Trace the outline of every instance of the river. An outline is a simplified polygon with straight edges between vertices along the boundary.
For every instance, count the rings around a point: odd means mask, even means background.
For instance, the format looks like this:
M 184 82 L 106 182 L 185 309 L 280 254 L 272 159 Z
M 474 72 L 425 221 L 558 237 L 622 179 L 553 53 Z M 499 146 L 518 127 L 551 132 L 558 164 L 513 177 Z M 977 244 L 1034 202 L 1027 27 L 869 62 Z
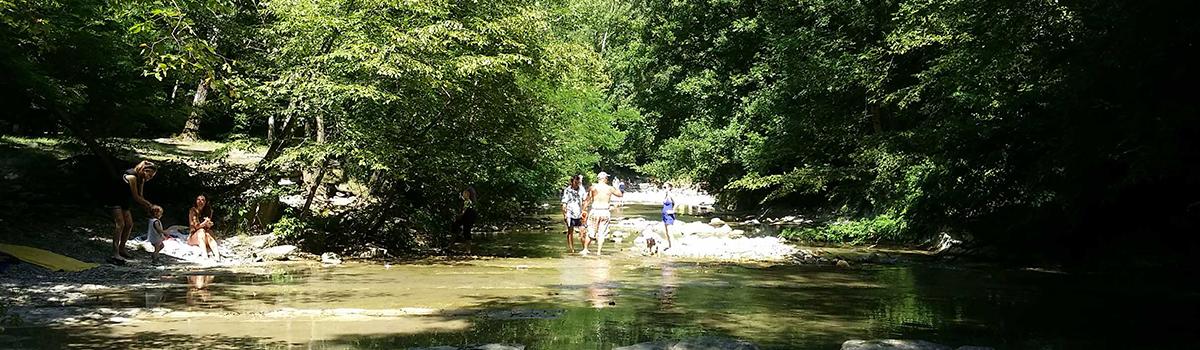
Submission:
M 551 212 L 531 219 L 532 226 L 477 238 L 473 245 L 476 258 L 433 259 L 393 264 L 348 263 L 327 268 L 313 263 L 290 263 L 164 276 L 161 284 L 110 289 L 95 293 L 86 307 L 124 310 L 128 316 L 92 322 L 63 322 L 7 328 L 0 338 L 2 348 L 150 349 L 191 348 L 402 349 L 412 347 L 490 343 L 522 343 L 530 349 L 605 349 L 649 341 L 711 336 L 745 339 L 765 349 L 836 349 L 847 339 L 903 338 L 928 340 L 950 345 L 981 345 L 998 349 L 1197 348 L 1199 299 L 1188 283 L 1145 275 L 1129 276 L 1057 273 L 1009 268 L 931 264 L 830 266 L 682 261 L 620 253 L 600 258 L 568 255 L 557 224 L 537 224 L 555 216 Z M 653 208 L 634 205 L 625 215 L 654 216 Z

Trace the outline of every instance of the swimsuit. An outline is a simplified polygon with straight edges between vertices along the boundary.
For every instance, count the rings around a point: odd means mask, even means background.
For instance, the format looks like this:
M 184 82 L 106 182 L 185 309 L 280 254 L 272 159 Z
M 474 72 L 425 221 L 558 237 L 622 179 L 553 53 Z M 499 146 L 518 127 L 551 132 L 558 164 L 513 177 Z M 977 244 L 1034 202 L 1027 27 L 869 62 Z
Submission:
M 147 231 L 147 241 L 151 242 L 154 246 L 162 243 L 164 239 L 162 235 L 158 233 L 155 227 L 155 223 L 159 220 L 158 219 L 150 218 L 148 224 L 149 222 L 149 227 Z
M 662 215 L 662 219 L 665 225 L 673 225 L 675 220 L 674 202 L 669 196 L 663 203 Z
M 128 169 L 119 176 L 109 187 L 109 193 L 106 200 L 108 207 L 127 211 L 131 209 L 134 203 L 133 195 L 130 189 L 130 185 L 125 175 L 135 175 L 133 169 Z

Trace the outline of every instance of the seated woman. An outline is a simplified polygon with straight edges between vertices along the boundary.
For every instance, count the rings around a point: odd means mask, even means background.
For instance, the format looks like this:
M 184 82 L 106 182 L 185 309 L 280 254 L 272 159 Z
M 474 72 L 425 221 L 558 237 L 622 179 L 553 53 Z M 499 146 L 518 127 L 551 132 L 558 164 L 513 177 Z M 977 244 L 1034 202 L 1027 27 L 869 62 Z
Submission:
M 216 260 L 221 260 L 216 238 L 212 234 L 213 221 L 211 221 L 212 211 L 208 205 L 205 195 L 199 195 L 196 199 L 194 205 L 188 212 L 188 218 L 190 233 L 187 241 L 189 245 L 199 246 L 207 258 L 210 253 L 214 256 Z

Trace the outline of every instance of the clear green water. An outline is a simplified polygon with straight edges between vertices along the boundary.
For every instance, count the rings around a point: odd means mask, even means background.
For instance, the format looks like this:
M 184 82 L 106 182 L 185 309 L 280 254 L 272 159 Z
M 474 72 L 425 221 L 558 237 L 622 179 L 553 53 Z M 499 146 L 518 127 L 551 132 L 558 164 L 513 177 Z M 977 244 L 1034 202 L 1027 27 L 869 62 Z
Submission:
M 642 342 L 704 336 L 720 336 L 749 340 L 766 349 L 836 349 L 847 339 L 894 338 L 924 339 L 951 345 L 982 345 L 1002 349 L 1190 349 L 1198 346 L 1198 296 L 1185 282 L 1151 274 L 1135 276 L 1072 275 L 996 268 L 957 268 L 931 265 L 834 267 L 681 262 L 619 254 L 601 259 L 563 256 L 564 244 L 556 227 L 536 228 L 478 239 L 470 249 L 486 258 L 438 260 L 396 265 L 350 264 L 329 268 L 306 264 L 261 267 L 215 275 L 210 280 L 194 276 L 166 276 L 169 287 L 129 288 L 97 294 L 94 305 L 117 308 L 167 308 L 176 314 L 147 314 L 122 323 L 11 328 L 0 339 L 0 348 L 146 349 L 151 348 L 235 348 L 378 349 L 486 343 L 520 343 L 531 349 L 605 349 Z

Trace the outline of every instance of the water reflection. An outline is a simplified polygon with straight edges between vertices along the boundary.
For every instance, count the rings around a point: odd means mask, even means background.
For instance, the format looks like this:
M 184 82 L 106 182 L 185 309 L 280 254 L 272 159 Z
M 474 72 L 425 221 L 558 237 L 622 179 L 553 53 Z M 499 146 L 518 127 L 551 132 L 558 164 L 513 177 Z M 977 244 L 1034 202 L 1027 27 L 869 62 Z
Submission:
M 186 304 L 190 306 L 195 306 L 198 304 L 206 303 L 211 299 L 212 294 L 208 287 L 212 284 L 215 279 L 215 275 L 190 275 L 186 277 L 188 282 L 188 290 L 186 296 Z
M 673 263 L 668 262 L 662 264 L 660 271 L 661 279 L 658 294 L 659 308 L 664 311 L 674 309 L 675 297 L 677 284 L 675 268 Z
M 616 305 L 614 298 L 616 294 L 615 290 L 616 284 L 610 281 L 611 267 L 611 262 L 607 259 L 588 259 L 585 267 L 589 282 L 585 289 L 587 299 L 593 308 L 604 308 Z

